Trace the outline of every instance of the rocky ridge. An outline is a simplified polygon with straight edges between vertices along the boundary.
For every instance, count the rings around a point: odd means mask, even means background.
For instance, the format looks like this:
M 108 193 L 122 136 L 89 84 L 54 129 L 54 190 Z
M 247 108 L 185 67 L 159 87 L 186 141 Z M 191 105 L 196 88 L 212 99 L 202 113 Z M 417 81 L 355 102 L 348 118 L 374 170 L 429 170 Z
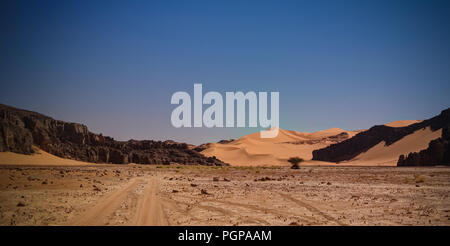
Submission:
M 86 126 L 82 124 L 65 122 L 34 112 L 20 109 L 0 104 L 0 152 L 7 151 L 24 154 L 31 154 L 34 152 L 32 146 L 34 145 L 47 152 L 60 157 L 89 162 L 102 163 L 127 164 L 131 162 L 141 164 L 168 164 L 172 163 L 187 164 L 212 165 L 228 165 L 214 157 L 206 157 L 196 151 L 189 148 L 187 144 L 170 141 L 137 140 L 121 141 L 117 141 L 110 137 L 90 132 Z

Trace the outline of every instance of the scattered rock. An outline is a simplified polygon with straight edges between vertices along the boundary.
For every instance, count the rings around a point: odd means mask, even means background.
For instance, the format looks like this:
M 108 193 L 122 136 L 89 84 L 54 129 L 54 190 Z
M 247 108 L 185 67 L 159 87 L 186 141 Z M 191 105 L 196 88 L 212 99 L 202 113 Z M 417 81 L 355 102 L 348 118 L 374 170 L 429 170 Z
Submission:
M 33 181 L 38 180 L 36 177 L 32 176 L 28 176 L 27 179 L 29 181 Z
M 269 177 L 264 177 L 262 178 L 253 180 L 256 182 L 257 181 L 267 181 L 276 180 Z
M 17 207 L 24 207 L 25 205 L 25 203 L 21 202 L 20 201 L 17 205 Z

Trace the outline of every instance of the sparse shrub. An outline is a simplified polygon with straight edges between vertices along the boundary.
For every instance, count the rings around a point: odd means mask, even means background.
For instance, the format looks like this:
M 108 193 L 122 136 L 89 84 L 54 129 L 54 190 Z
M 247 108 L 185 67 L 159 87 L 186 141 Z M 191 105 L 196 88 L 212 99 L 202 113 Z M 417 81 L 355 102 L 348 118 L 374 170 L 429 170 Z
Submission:
M 296 157 L 292 157 L 288 159 L 288 162 L 292 164 L 291 169 L 299 169 L 299 163 L 303 162 L 304 160 L 302 158 Z

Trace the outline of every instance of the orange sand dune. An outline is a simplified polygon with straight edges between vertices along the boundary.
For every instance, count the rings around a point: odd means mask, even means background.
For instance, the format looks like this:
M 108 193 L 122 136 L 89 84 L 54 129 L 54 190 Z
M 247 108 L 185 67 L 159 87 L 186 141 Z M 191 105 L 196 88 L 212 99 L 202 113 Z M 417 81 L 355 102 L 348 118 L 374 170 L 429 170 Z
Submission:
M 42 150 L 36 147 L 33 147 L 35 153 L 30 155 L 21 154 L 9 152 L 0 152 L 0 165 L 6 165 L 4 164 L 15 165 L 43 165 L 41 166 L 58 165 L 76 166 L 83 165 L 97 165 L 97 164 L 68 159 L 58 157 Z
M 401 154 L 408 154 L 411 152 L 417 152 L 427 148 L 430 141 L 436 139 L 440 137 L 442 132 L 442 128 L 434 132 L 428 127 L 416 131 L 413 133 L 388 146 L 386 146 L 384 141 L 378 144 L 367 151 L 359 155 L 350 161 L 346 162 L 342 162 L 341 164 L 360 165 L 392 166 L 396 166 L 398 159 Z
M 393 121 L 386 124 L 385 124 L 386 126 L 395 127 L 403 127 L 413 124 L 422 122 L 422 120 L 396 120 L 398 121 Z
M 336 163 L 317 161 L 312 161 L 312 151 L 326 147 L 334 143 L 327 138 L 344 132 L 348 134 L 350 138 L 364 130 L 352 131 L 348 131 L 338 128 L 333 128 L 315 132 L 300 132 L 280 129 L 279 134 L 276 138 L 268 139 L 261 139 L 259 132 L 248 135 L 229 143 L 224 144 L 214 143 L 208 144 L 206 149 L 201 152 L 207 156 L 215 156 L 221 160 L 235 166 L 252 166 L 289 165 L 287 159 L 294 156 L 302 157 L 305 161 L 302 165 L 337 165 L 372 166 L 395 166 L 397 162 L 399 155 L 419 151 L 426 148 L 431 140 L 438 138 L 441 134 L 441 130 L 433 132 L 428 128 L 417 131 L 409 135 L 389 146 L 385 146 L 384 142 L 380 143 L 367 151 L 359 155 L 352 160 L 346 162 Z M 401 127 L 420 122 L 420 120 L 400 120 L 385 124 L 386 126 L 395 127 Z
M 312 150 L 319 149 L 334 143 L 323 138 L 325 138 L 345 132 L 351 137 L 360 131 L 346 131 L 338 128 L 334 128 L 325 130 L 311 133 L 286 130 L 280 129 L 277 137 L 273 138 L 260 138 L 260 133 L 254 133 L 243 137 L 227 144 L 212 143 L 201 153 L 207 156 L 215 156 L 221 160 L 231 165 L 242 166 L 255 166 L 288 165 L 287 159 L 294 156 L 298 156 L 309 161 L 312 157 Z M 312 140 L 317 140 L 313 143 L 307 143 Z

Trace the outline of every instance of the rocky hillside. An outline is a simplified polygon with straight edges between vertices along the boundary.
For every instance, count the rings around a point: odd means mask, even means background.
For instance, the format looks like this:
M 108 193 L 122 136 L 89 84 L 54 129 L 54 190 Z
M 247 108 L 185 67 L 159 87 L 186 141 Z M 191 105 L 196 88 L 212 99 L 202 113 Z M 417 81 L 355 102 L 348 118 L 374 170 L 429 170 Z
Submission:
M 33 154 L 32 144 L 47 152 L 60 157 L 90 162 L 124 164 L 132 162 L 142 164 L 167 164 L 171 163 L 188 164 L 213 165 L 228 165 L 213 157 L 206 157 L 194 150 L 189 149 L 187 144 L 170 141 L 165 142 L 148 140 L 139 141 L 135 140 L 123 141 L 117 141 L 110 137 L 104 136 L 90 132 L 86 126 L 78 123 L 70 123 L 53 119 L 47 116 L 34 112 L 23 110 L 0 104 L 0 152 L 7 151 L 24 154 Z
M 445 127 L 442 131 L 442 137 L 437 139 L 430 142 L 428 148 L 419 152 L 409 153 L 406 157 L 403 155 L 400 156 L 398 161 L 397 166 L 422 166 L 445 165 L 450 166 L 450 127 Z
M 450 108 L 441 112 L 441 114 L 430 119 L 404 127 L 391 127 L 383 125 L 375 126 L 366 131 L 359 133 L 351 138 L 336 144 L 333 144 L 327 147 L 313 151 L 313 160 L 316 160 L 332 162 L 339 162 L 349 160 L 368 150 L 383 141 L 389 146 L 390 145 L 408 135 L 422 128 L 429 127 L 434 131 L 450 125 Z
M 286 143 L 299 145 L 306 144 L 311 145 L 325 142 L 334 143 L 338 143 L 345 140 L 349 138 L 349 134 L 347 132 L 343 132 L 338 134 L 318 139 L 312 139 L 296 141 L 286 142 Z

